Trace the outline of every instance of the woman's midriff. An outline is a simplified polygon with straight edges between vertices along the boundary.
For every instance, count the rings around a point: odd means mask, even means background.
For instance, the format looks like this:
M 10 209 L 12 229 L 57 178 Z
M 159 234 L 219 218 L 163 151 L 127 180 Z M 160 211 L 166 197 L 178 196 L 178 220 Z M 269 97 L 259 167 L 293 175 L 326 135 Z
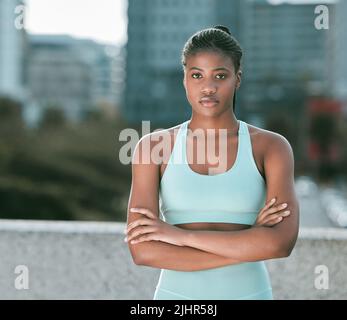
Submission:
M 202 222 L 204 223 L 197 223 L 195 222 L 193 223 L 175 224 L 175 226 L 188 230 L 199 230 L 220 231 L 235 231 L 240 230 L 247 229 L 251 227 L 250 225 L 241 224 L 227 223 L 208 223 Z

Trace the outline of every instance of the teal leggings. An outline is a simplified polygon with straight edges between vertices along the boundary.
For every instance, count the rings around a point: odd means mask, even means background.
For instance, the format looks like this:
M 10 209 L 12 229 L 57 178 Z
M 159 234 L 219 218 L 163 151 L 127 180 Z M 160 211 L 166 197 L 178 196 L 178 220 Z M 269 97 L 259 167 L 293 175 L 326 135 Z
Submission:
M 178 271 L 163 269 L 161 271 L 159 279 L 154 295 L 153 300 L 220 300 L 246 300 L 250 299 L 263 300 L 273 300 L 271 285 L 268 272 L 265 265 L 264 261 L 258 261 L 256 262 L 249 262 L 232 265 L 210 269 L 197 271 Z

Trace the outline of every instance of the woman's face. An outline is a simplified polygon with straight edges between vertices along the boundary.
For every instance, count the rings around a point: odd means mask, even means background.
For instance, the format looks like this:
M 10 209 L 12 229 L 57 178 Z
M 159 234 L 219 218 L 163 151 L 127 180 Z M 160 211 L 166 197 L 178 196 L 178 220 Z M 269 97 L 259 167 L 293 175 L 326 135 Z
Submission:
M 186 60 L 186 65 L 183 82 L 186 92 L 186 96 L 192 107 L 194 112 L 204 115 L 217 115 L 233 107 L 232 106 L 234 91 L 239 88 L 241 81 L 241 73 L 240 69 L 235 75 L 235 70 L 231 58 L 217 52 L 203 51 L 188 57 Z

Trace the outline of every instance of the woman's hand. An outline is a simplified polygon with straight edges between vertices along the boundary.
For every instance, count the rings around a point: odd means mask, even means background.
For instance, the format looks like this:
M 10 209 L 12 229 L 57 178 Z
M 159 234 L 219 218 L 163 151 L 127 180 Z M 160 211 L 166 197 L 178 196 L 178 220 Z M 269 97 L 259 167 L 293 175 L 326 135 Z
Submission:
M 286 208 L 287 204 L 282 204 L 274 206 L 273 206 L 276 200 L 275 198 L 274 198 L 265 205 L 264 207 L 259 213 L 255 222 L 254 227 L 262 226 L 266 226 L 268 227 L 273 226 L 278 223 L 282 221 L 284 217 L 286 217 L 290 215 L 290 210 L 282 211 Z
M 133 244 L 141 242 L 154 240 L 156 241 L 160 241 L 172 244 L 179 246 L 184 246 L 183 242 L 183 238 L 186 231 L 181 228 L 171 225 L 163 221 L 156 216 L 153 212 L 148 209 L 144 208 L 131 208 L 130 211 L 138 213 L 143 214 L 143 217 L 139 218 L 128 225 L 125 231 L 127 237 L 123 240 L 129 242 Z

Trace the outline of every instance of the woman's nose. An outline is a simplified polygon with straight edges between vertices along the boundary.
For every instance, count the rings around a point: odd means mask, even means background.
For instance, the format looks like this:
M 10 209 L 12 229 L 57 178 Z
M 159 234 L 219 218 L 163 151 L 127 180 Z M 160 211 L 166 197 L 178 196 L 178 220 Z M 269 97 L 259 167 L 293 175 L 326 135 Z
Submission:
M 207 94 L 208 95 L 213 94 L 215 93 L 217 89 L 215 85 L 211 83 L 209 84 L 206 83 L 202 88 L 202 90 L 201 90 L 203 94 Z

